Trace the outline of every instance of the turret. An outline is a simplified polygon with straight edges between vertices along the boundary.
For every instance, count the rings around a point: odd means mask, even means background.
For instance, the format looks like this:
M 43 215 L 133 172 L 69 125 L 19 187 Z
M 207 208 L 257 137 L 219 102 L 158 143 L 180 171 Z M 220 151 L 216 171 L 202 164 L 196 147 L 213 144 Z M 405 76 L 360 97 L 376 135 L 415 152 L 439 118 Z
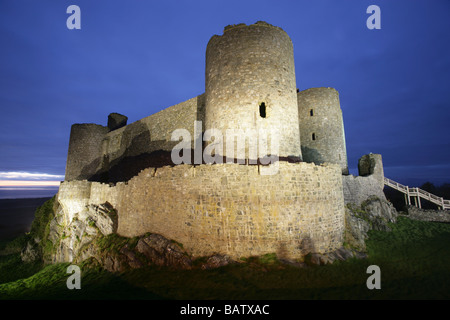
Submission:
M 280 28 L 263 22 L 258 22 L 249 26 L 242 24 L 225 27 L 223 36 L 214 35 L 209 41 L 206 52 L 206 80 L 205 130 L 214 128 L 219 130 L 224 136 L 224 146 L 223 155 L 230 158 L 241 152 L 243 148 L 236 147 L 235 153 L 231 154 L 226 150 L 226 133 L 227 129 L 236 130 L 249 130 L 253 144 L 267 138 L 271 147 L 270 139 L 278 138 L 279 148 L 275 153 L 281 157 L 301 158 L 295 72 L 294 67 L 293 45 L 287 33 Z M 247 142 L 245 157 L 249 159 L 254 158 L 249 155 Z M 273 150 L 266 153 L 275 155 Z
M 297 93 L 298 100 L 301 146 L 303 158 L 304 162 L 311 162 L 316 164 L 327 163 L 331 163 L 340 164 L 343 174 L 348 174 L 348 168 L 345 137 L 342 112 L 340 107 L 339 94 L 334 88 L 311 88 Z
M 105 136 L 109 131 L 108 127 L 95 124 L 73 124 L 71 129 L 66 167 L 65 178 L 66 181 L 75 180 L 88 180 L 95 175 L 102 165 L 103 159 L 101 152 L 102 150 L 102 143 Z

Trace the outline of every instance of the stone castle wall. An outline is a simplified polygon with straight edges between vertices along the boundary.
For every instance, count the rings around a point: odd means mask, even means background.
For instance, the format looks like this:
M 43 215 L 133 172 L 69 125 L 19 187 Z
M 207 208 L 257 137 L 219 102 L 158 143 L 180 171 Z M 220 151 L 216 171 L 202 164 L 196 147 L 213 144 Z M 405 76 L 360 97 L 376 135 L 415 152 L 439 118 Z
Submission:
M 94 124 L 73 124 L 70 137 L 65 180 L 69 181 L 73 180 L 112 181 L 125 181 L 138 173 L 141 169 L 151 166 L 156 157 L 150 153 L 157 151 L 170 151 L 179 142 L 171 140 L 172 132 L 177 129 L 187 129 L 194 139 L 194 121 L 204 121 L 204 95 L 200 95 L 186 101 L 170 107 L 140 120 L 110 132 L 108 127 Z
M 408 206 L 407 209 L 407 217 L 414 220 L 424 221 L 437 222 L 441 222 L 450 223 L 450 215 L 447 211 L 443 210 L 420 209 L 420 208 L 413 206 Z
M 105 138 L 104 145 L 103 154 L 109 157 L 109 161 L 113 162 L 126 157 L 131 157 L 159 150 L 170 151 L 179 142 L 175 141 L 171 141 L 171 134 L 177 129 L 185 129 L 189 131 L 192 137 L 194 137 L 194 121 L 204 121 L 204 95 L 200 95 L 186 101 L 170 107 L 119 129 L 108 133 Z
M 342 112 L 340 107 L 339 96 L 338 92 L 332 88 L 311 88 L 297 93 L 299 113 L 300 132 L 303 160 L 307 162 L 312 162 L 318 164 L 326 162 L 341 164 L 343 174 L 348 174 L 348 169 L 346 147 Z
M 342 176 L 342 180 L 344 197 L 345 204 L 350 204 L 354 205 L 359 206 L 366 200 L 371 197 L 376 197 L 382 200 L 386 200 L 384 192 L 377 179 L 373 175 L 367 176 L 361 176 L 345 175 L 347 176 Z
M 373 176 L 378 182 L 381 189 L 385 188 L 384 187 L 384 172 L 382 158 L 382 154 L 375 154 L 371 153 L 362 156 L 358 162 L 358 171 L 359 175 L 363 177 L 368 176 Z
M 299 258 L 311 251 L 321 253 L 332 251 L 342 246 L 344 225 L 344 204 L 341 171 L 338 165 L 317 166 L 313 164 L 279 162 L 279 174 L 271 175 L 259 174 L 263 167 L 232 164 L 201 165 L 197 166 L 185 165 L 146 169 L 126 183 L 119 183 L 114 186 L 96 182 L 81 181 L 63 182 L 58 193 L 58 200 L 68 216 L 72 216 L 85 205 L 109 202 L 117 209 L 119 222 L 117 233 L 129 237 L 141 235 L 147 232 L 157 233 L 182 243 L 185 249 L 195 257 L 219 253 L 228 254 L 234 258 L 275 252 L 282 258 Z
M 290 37 L 282 29 L 263 22 L 258 22 L 249 26 L 242 24 L 226 27 L 222 36 L 215 35 L 211 38 L 206 48 L 205 92 L 206 100 L 205 113 L 206 129 L 214 128 L 220 130 L 225 135 L 227 129 L 236 130 L 252 130 L 256 132 L 262 131 L 265 135 L 279 139 L 279 150 L 271 153 L 284 157 L 301 157 L 297 103 L 296 96 L 296 84 L 293 47 Z M 235 151 L 233 155 L 227 152 L 225 143 L 224 152 L 219 154 L 232 158 L 241 150 L 247 153 L 245 157 L 253 159 L 243 147 Z

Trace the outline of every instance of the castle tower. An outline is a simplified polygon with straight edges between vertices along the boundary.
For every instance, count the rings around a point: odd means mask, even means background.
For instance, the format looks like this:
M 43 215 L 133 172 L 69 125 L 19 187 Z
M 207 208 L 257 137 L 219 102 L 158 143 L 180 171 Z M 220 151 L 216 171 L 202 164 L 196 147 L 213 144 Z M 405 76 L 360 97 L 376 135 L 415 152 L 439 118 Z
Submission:
M 109 130 L 107 127 L 95 124 L 73 124 L 71 129 L 65 175 L 65 181 L 89 179 L 96 174 L 101 167 L 102 163 L 102 145 L 104 137 Z
M 343 118 L 339 100 L 339 94 L 334 88 L 312 88 L 297 93 L 298 100 L 301 146 L 303 158 L 304 162 L 312 162 L 316 164 L 320 164 L 326 162 L 331 163 L 340 164 L 343 174 L 348 174 L 348 168 Z
M 205 129 L 217 128 L 224 136 L 224 146 L 223 155 L 230 158 L 236 155 L 242 148 L 236 147 L 234 154 L 230 154 L 226 149 L 226 129 L 249 130 L 269 135 L 268 140 L 279 135 L 279 143 L 278 156 L 283 157 L 301 158 L 295 72 L 294 67 L 293 45 L 288 35 L 282 29 L 263 22 L 258 22 L 252 25 L 239 24 L 225 27 L 223 36 L 214 35 L 209 41 L 206 51 L 206 61 L 205 90 L 206 95 L 205 114 Z M 253 134 L 251 138 L 260 140 L 265 138 L 261 135 Z M 247 145 L 245 154 L 247 159 L 253 159 L 249 154 Z M 268 154 L 276 155 L 269 150 Z

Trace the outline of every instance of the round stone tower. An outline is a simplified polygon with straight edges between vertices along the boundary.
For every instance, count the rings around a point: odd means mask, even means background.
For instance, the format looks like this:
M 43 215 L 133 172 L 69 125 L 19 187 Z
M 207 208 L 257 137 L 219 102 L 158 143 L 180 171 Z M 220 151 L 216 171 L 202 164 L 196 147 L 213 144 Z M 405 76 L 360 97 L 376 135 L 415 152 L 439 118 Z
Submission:
M 212 129 L 218 129 L 223 135 L 224 146 L 222 155 L 230 158 L 243 151 L 243 146 L 233 145 L 235 150 L 232 154 L 226 150 L 227 130 L 246 130 L 253 142 L 247 143 L 245 149 L 246 159 L 253 159 L 248 152 L 249 144 L 253 147 L 256 142 L 260 143 L 266 139 L 269 140 L 269 151 L 263 155 L 268 154 L 301 159 L 300 138 L 294 64 L 293 47 L 291 40 L 284 30 L 264 22 L 258 22 L 252 25 L 239 24 L 225 27 L 223 36 L 214 35 L 209 41 L 206 51 L 206 61 L 205 90 L 206 95 L 205 112 L 205 130 Z M 271 145 L 270 140 L 278 137 L 278 151 L 270 150 Z
M 326 163 L 325 162 L 338 164 L 341 166 L 343 174 L 348 174 L 348 168 L 343 118 L 339 100 L 339 93 L 333 88 L 312 88 L 297 93 L 298 101 L 301 143 L 303 159 L 306 162 L 312 162 L 316 164 Z
M 66 165 L 65 178 L 66 181 L 77 180 L 88 180 L 94 176 L 101 167 L 102 163 L 102 143 L 105 136 L 109 129 L 103 126 L 95 124 L 74 124 L 71 128 L 68 153 Z

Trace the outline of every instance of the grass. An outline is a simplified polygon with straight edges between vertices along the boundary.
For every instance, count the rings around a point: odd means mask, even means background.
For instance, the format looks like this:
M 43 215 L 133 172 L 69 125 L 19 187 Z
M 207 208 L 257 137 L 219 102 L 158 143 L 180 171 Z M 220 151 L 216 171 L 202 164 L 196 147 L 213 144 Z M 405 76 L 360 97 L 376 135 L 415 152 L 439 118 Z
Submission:
M 369 257 L 363 260 L 352 259 L 330 265 L 298 268 L 280 263 L 273 254 L 245 259 L 239 264 L 208 270 L 175 270 L 168 268 L 150 267 L 134 270 L 121 274 L 112 274 L 99 268 L 92 268 L 82 265 L 81 290 L 69 290 L 66 286 L 66 280 L 70 275 L 66 273 L 68 264 L 58 264 L 45 266 L 22 264 L 17 252 L 0 258 L 0 299 L 195 299 L 256 299 L 269 300 L 282 299 L 286 300 L 299 299 L 450 299 L 450 224 L 413 221 L 400 216 L 398 222 L 391 225 L 392 232 L 370 231 L 370 238 L 366 241 Z M 368 290 L 365 282 L 369 276 L 366 272 L 368 265 L 378 265 L 381 270 L 381 290 Z M 104 248 L 111 247 L 113 241 L 107 241 Z

